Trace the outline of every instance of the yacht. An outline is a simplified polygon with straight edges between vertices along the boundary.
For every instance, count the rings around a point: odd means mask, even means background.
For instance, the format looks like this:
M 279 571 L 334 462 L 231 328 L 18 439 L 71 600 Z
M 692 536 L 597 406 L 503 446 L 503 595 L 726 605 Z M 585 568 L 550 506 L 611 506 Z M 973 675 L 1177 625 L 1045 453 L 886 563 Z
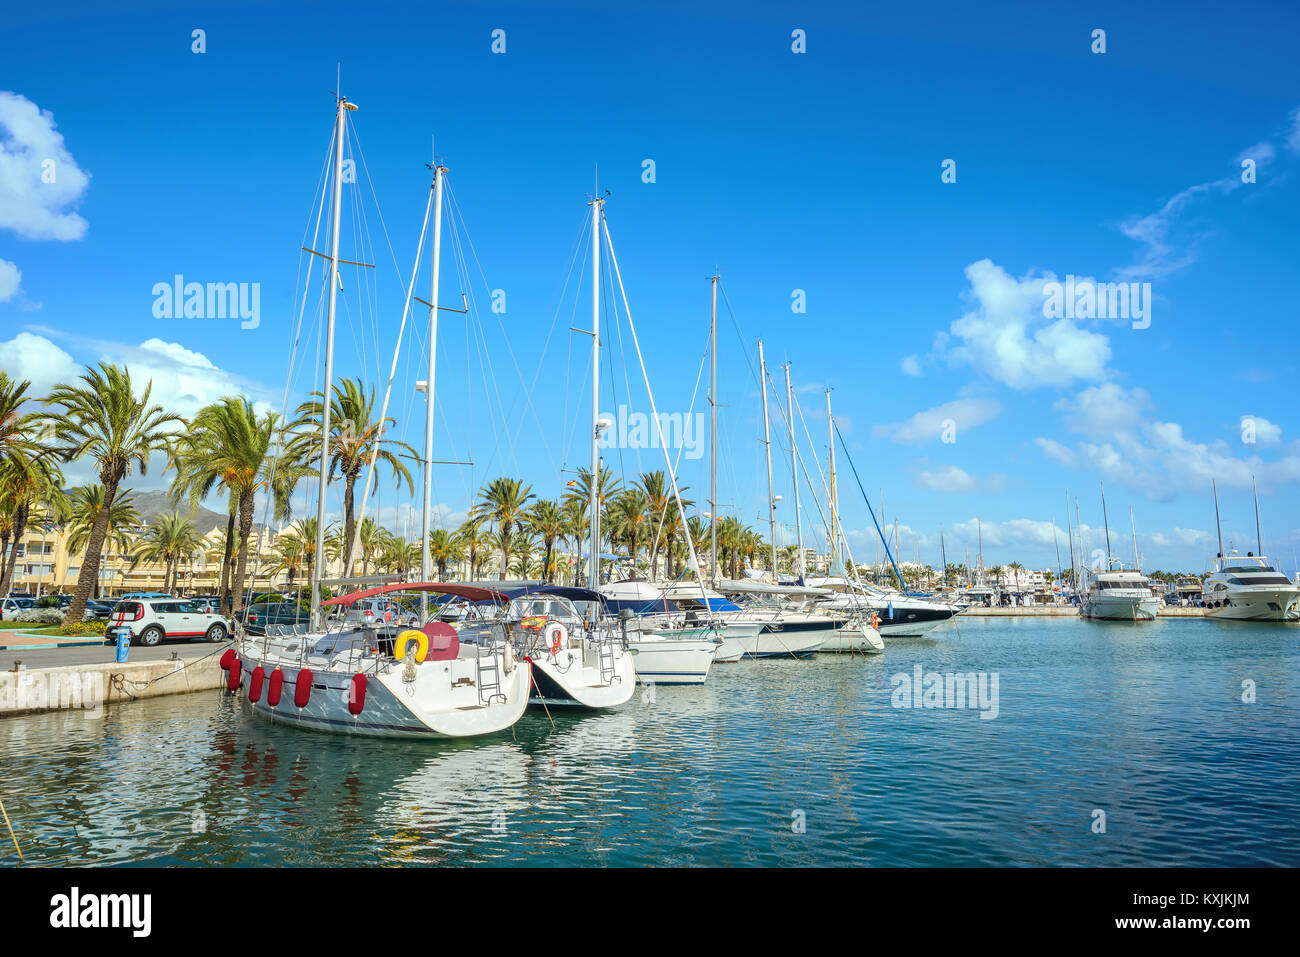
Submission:
M 1214 559 L 1211 570 L 1203 582 L 1201 599 L 1207 617 L 1228 620 L 1300 622 L 1300 587 L 1274 568 L 1266 557 L 1249 552 L 1243 557 L 1234 550 L 1227 555 L 1220 554 Z
M 834 592 L 832 596 L 821 600 L 820 605 L 829 611 L 871 616 L 872 624 L 882 638 L 920 636 L 951 619 L 958 611 L 953 605 L 924 599 L 841 577 L 808 579 L 808 585 Z
M 600 594 L 610 612 L 620 616 L 625 612 L 632 616 L 632 631 L 660 633 L 675 629 L 707 627 L 714 630 L 720 639 L 714 654 L 714 663 L 734 663 L 757 652 L 760 634 L 769 622 L 738 615 L 740 607 L 715 591 L 694 582 L 657 583 L 630 578 L 600 586 Z
M 1152 593 L 1149 581 L 1142 573 L 1135 570 L 1126 570 L 1121 567 L 1097 573 L 1090 576 L 1080 597 L 1080 614 L 1086 618 L 1101 620 L 1140 621 L 1153 621 L 1157 617 L 1162 600 Z

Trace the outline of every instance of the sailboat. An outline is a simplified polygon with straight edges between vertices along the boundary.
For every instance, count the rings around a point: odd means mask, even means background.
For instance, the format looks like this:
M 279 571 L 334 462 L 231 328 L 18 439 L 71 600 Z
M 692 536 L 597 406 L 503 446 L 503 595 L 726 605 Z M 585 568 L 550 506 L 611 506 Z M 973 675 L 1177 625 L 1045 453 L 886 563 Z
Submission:
M 357 586 L 375 580 L 343 578 L 326 583 L 319 561 L 312 568 L 312 624 L 302 634 L 292 629 L 258 637 L 242 634 L 221 659 L 229 691 L 242 691 L 254 716 L 323 731 L 383 737 L 456 738 L 496 733 L 513 725 L 526 709 L 532 684 L 530 662 L 517 659 L 504 626 L 473 644 L 461 642 L 455 629 L 439 621 L 424 622 L 429 593 L 479 600 L 502 598 L 491 590 L 457 584 L 383 582 L 376 587 L 321 601 L 323 585 Z M 330 458 L 330 424 L 340 232 L 342 169 L 347 114 L 358 107 L 339 94 L 336 106 L 330 253 L 321 423 L 316 555 L 323 555 Z M 426 385 L 427 417 L 432 422 L 443 168 L 436 164 L 416 259 L 420 260 L 431 207 L 434 211 L 433 296 L 430 307 L 429 377 Z M 414 623 L 409 612 L 378 619 L 345 614 L 356 603 L 381 596 L 396 599 L 418 594 L 422 613 Z M 380 422 L 384 422 L 414 288 L 414 270 L 406 299 Z M 423 571 L 428 576 L 430 429 L 426 430 Z M 378 442 L 376 438 L 367 471 L 358 535 L 373 482 Z M 328 610 L 345 612 L 328 618 Z

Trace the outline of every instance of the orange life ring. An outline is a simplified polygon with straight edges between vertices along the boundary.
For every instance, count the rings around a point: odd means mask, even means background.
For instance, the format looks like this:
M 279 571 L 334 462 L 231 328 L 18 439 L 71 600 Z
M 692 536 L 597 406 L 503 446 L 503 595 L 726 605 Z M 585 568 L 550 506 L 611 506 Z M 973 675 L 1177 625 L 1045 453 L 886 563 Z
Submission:
M 557 655 L 564 641 L 567 637 L 567 630 L 562 623 L 552 620 L 546 625 L 543 633 L 545 637 L 551 637 L 550 652 L 551 656 Z
M 871 618 L 871 627 L 874 629 L 878 629 L 879 622 L 879 618 L 877 613 L 873 611 Z

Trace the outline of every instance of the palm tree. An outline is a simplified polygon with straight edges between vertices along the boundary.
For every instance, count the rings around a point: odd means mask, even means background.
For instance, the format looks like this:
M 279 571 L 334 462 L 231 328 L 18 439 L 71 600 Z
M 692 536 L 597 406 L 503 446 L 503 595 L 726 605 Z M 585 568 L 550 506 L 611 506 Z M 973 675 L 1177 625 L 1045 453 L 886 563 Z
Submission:
M 172 456 L 177 475 L 170 488 L 173 502 L 187 495 L 192 509 L 218 487 L 227 492 L 238 513 L 237 555 L 229 594 L 223 594 L 223 610 L 228 614 L 242 607 L 248 556 L 257 492 L 271 490 L 276 520 L 288 517 L 291 489 L 305 475 L 305 467 L 287 458 L 270 455 L 276 434 L 276 416 L 269 412 L 259 417 L 248 399 L 231 395 L 198 411 L 187 434 L 180 439 Z M 231 549 L 231 527 L 228 519 L 227 556 Z
M 470 568 L 470 578 L 476 577 L 480 561 L 480 556 L 489 544 L 488 537 L 482 527 L 483 523 L 481 519 L 471 517 L 461 524 L 456 533 L 456 537 L 460 542 L 465 550 Z
M 38 508 L 40 502 L 47 502 L 61 514 L 66 510 L 66 497 L 62 491 L 63 475 L 57 465 L 50 460 L 47 453 L 29 453 L 25 447 L 14 444 L 0 460 L 0 509 L 8 513 L 11 524 L 12 543 L 7 556 L 0 552 L 0 596 L 9 595 L 19 551 L 32 509 Z
M 534 497 L 530 486 L 524 486 L 521 480 L 502 477 L 494 480 L 479 491 L 481 499 L 471 511 L 471 516 L 493 523 L 497 530 L 499 546 L 502 553 L 500 580 L 505 579 L 512 547 L 511 542 L 512 534 L 524 520 L 527 503 Z
M 152 382 L 137 400 L 128 371 L 106 362 L 95 368 L 87 367 L 77 383 L 56 385 L 45 402 L 61 409 L 53 422 L 54 436 L 65 462 L 87 457 L 96 465 L 107 508 L 98 515 L 89 536 L 76 591 L 64 617 L 65 625 L 81 622 L 87 600 L 98 579 L 99 557 L 106 534 L 109 513 L 121 482 L 136 465 L 144 476 L 152 453 L 162 451 L 175 436 L 175 427 L 184 423 L 181 418 L 149 403 Z
M 550 500 L 541 500 L 534 504 L 526 516 L 526 527 L 541 538 L 544 551 L 543 570 L 543 580 L 549 584 L 554 581 L 554 569 L 555 542 L 566 534 L 566 520 L 559 504 Z
M 581 556 L 583 545 L 588 536 L 589 524 L 587 513 L 587 503 L 579 498 L 565 496 L 560 507 L 564 530 L 563 536 L 574 543 L 574 556 Z M 574 566 L 574 585 L 579 588 L 582 584 L 582 562 L 575 557 Z
M 142 521 L 129 490 L 119 490 L 111 506 L 106 506 L 103 485 L 94 484 L 73 489 L 69 494 L 68 516 L 69 520 L 67 547 L 70 554 L 86 549 L 101 515 L 106 516 L 100 552 L 96 553 L 96 568 L 93 595 L 99 597 L 98 568 L 106 552 L 115 546 L 119 554 L 126 554 L 134 542 L 129 530 L 140 525 Z M 79 576 L 85 574 L 84 564 Z
M 578 468 L 577 478 L 567 483 L 563 501 L 566 505 L 571 502 L 580 503 L 585 517 L 586 530 L 590 529 L 590 507 L 592 483 L 592 473 L 588 468 Z M 609 469 L 601 464 L 597 480 L 597 507 L 603 511 L 609 498 L 619 489 L 620 481 Z M 577 577 L 580 582 L 581 570 L 580 561 L 577 565 Z M 601 536 L 602 540 L 608 536 L 607 532 Z M 577 552 L 581 556 L 581 543 Z M 593 558 L 598 567 L 598 558 Z
M 152 523 L 139 541 L 131 559 L 130 567 L 134 569 L 142 561 L 164 564 L 164 591 L 172 591 L 176 586 L 175 574 L 181 562 L 187 559 L 201 547 L 203 540 L 192 520 L 174 512 L 161 516 Z
M 462 561 L 464 554 L 464 548 L 460 541 L 447 529 L 439 528 L 431 531 L 429 535 L 429 543 L 430 557 L 437 567 L 438 580 L 442 581 L 446 580 L 446 570 L 449 563 Z
M 299 560 L 306 564 L 308 580 L 312 578 L 317 559 L 316 550 L 316 543 L 318 523 L 316 517 L 306 517 L 291 524 L 281 532 L 276 541 L 277 553 L 282 549 L 294 552 L 299 556 Z M 334 524 L 330 523 L 326 528 L 326 539 L 330 539 Z M 330 551 L 327 543 L 326 559 Z
M 19 410 L 28 399 L 26 395 L 31 381 L 12 379 L 5 371 L 0 371 L 0 460 L 6 460 L 17 454 L 34 455 L 41 450 L 37 437 L 44 417 L 38 412 L 23 413 Z
M 648 512 L 649 500 L 645 493 L 636 488 L 630 488 L 622 491 L 613 499 L 606 511 L 606 521 L 612 541 L 616 540 L 627 547 L 631 560 L 635 565 L 642 542 L 649 538 L 651 521 Z
M 405 442 L 384 438 L 384 433 L 395 420 L 389 416 L 381 422 L 374 419 L 374 391 L 367 389 L 359 379 L 345 379 L 333 386 L 330 404 L 329 475 L 339 474 L 344 480 L 343 575 L 350 574 L 353 541 L 356 532 L 354 495 L 356 481 L 374 454 L 377 464 L 383 463 L 399 481 L 403 480 L 413 494 L 413 484 L 409 471 L 399 458 L 399 452 L 415 458 L 415 450 Z M 297 434 L 291 447 L 291 459 L 305 463 L 315 462 L 319 471 L 322 420 L 324 409 L 322 392 L 317 391 L 297 409 L 298 418 L 292 426 Z

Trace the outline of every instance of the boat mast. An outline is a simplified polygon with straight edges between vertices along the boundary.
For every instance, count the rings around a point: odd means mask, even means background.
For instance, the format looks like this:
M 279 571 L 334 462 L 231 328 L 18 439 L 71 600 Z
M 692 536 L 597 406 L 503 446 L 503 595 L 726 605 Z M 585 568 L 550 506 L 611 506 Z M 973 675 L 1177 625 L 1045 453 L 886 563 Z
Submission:
M 836 564 L 836 506 L 837 502 L 835 460 L 834 421 L 831 409 L 831 391 L 829 387 L 825 391 L 827 407 L 829 447 L 829 484 L 828 488 L 829 502 L 828 568 L 826 573 L 830 576 Z
M 1212 489 L 1215 507 L 1216 523 L 1216 527 L 1218 542 L 1218 556 L 1221 560 L 1223 556 L 1223 547 L 1219 506 L 1217 495 L 1217 483 L 1212 478 Z
M 322 401 L 321 434 L 315 551 L 312 566 L 312 626 L 319 629 L 321 618 L 321 583 L 325 552 L 325 521 L 327 501 L 327 489 L 331 460 L 329 452 L 336 303 L 339 283 L 338 260 L 340 229 L 343 149 L 346 112 L 357 109 L 356 105 L 348 102 L 340 93 L 337 100 L 336 110 L 331 239 L 328 305 L 326 330 L 324 378 L 321 393 Z
M 945 586 L 947 585 L 947 573 L 946 552 L 944 544 L 943 529 L 941 523 L 941 555 L 942 573 L 943 577 L 942 580 Z
M 431 580 L 430 530 L 432 501 L 432 460 L 434 437 L 434 402 L 436 367 L 436 352 L 438 328 L 437 305 L 439 301 L 440 250 L 443 174 L 448 170 L 438 163 L 435 155 L 433 159 L 434 185 L 434 225 L 432 251 L 432 269 L 429 306 L 428 347 L 426 391 L 425 439 L 423 463 L 423 480 L 421 568 L 421 580 L 427 582 Z M 422 591 L 420 597 L 420 622 L 426 621 L 428 616 L 428 593 Z
M 797 565 L 799 581 L 803 585 L 805 576 L 805 562 L 801 528 L 801 510 L 799 494 L 799 463 L 794 429 L 792 391 L 790 372 L 791 363 L 787 362 L 784 367 L 787 398 L 787 407 L 790 439 L 796 525 Z
M 1132 534 L 1135 560 L 1135 568 L 1141 572 L 1141 563 L 1136 536 L 1134 517 L 1132 506 L 1130 506 L 1130 517 Z
M 1106 561 L 1105 570 L 1109 570 L 1111 562 L 1111 549 L 1109 537 L 1108 521 L 1104 496 L 1104 483 L 1099 483 L 1101 490 L 1101 499 L 1103 507 L 1103 516 L 1105 533 L 1106 549 Z
M 1062 568 L 1059 553 L 1059 540 L 1055 523 L 1054 514 L 1051 519 L 1053 530 L 1054 545 L 1058 567 L 1057 576 L 1059 582 L 1062 578 Z
M 711 278 L 711 327 L 710 340 L 711 380 L 709 397 L 711 418 L 710 459 L 711 468 L 710 489 L 710 532 L 711 584 L 716 585 L 718 581 L 717 536 L 718 511 L 717 506 L 717 310 L 717 286 L 720 276 L 716 273 Z
M 771 451 L 766 369 L 762 341 L 758 339 L 758 349 L 760 364 L 760 387 L 762 392 L 764 424 L 764 442 L 766 455 L 771 553 L 772 562 L 771 566 L 774 583 L 779 581 L 777 570 L 777 549 L 775 533 L 775 500 L 774 496 Z
M 590 556 L 589 587 L 593 592 L 599 589 L 600 522 L 599 503 L 600 466 L 599 445 L 599 352 L 600 348 L 599 329 L 600 305 L 600 223 L 604 200 L 594 196 L 589 204 L 592 208 L 591 242 L 592 252 L 592 347 L 591 481 L 589 507 L 590 513 Z
M 1252 475 L 1252 488 L 1254 499 L 1255 513 L 1257 529 L 1257 550 L 1256 555 L 1263 556 L 1262 541 L 1257 489 L 1254 475 Z
M 1067 490 L 1067 506 L 1066 510 L 1067 522 L 1067 531 L 1069 538 L 1069 544 L 1071 564 L 1071 587 L 1077 594 L 1078 582 L 1075 545 L 1073 532 L 1074 528 L 1071 522 L 1069 511 L 1069 496 Z

